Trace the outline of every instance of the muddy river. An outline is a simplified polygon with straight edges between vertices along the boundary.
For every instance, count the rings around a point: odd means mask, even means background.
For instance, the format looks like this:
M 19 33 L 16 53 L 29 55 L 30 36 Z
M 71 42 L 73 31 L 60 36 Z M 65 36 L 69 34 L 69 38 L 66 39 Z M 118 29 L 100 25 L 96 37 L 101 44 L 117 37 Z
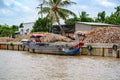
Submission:
M 120 80 L 120 59 L 118 59 L 111 57 L 106 57 L 88 56 L 70 56 L 54 55 L 36 54 L 20 51 L 14 51 L 4 50 L 0 50 L 0 80 Z

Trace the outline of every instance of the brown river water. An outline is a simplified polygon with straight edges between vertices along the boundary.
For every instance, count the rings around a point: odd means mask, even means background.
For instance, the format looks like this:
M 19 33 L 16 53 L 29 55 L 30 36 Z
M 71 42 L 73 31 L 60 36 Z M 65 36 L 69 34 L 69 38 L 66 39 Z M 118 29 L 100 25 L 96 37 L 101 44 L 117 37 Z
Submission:
M 118 59 L 111 57 L 106 57 L 88 56 L 69 56 L 57 55 L 39 54 L 32 53 L 20 51 L 14 51 L 4 50 L 0 50 L 0 80 L 120 80 L 120 59 Z

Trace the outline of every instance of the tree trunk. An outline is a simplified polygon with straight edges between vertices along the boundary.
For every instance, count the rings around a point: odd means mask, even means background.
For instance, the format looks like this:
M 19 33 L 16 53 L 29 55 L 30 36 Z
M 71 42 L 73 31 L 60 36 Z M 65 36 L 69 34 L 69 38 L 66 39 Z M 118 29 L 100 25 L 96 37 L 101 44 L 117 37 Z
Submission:
M 56 19 L 59 26 L 61 30 L 63 36 L 65 33 L 61 25 L 58 17 L 56 11 L 55 13 Z

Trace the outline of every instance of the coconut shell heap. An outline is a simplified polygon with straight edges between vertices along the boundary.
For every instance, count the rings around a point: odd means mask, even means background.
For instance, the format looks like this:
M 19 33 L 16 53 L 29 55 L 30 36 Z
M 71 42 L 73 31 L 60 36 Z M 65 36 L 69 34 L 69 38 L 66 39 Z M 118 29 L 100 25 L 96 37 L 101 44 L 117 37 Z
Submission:
M 118 27 L 99 27 L 101 28 L 96 28 L 87 33 L 85 37 L 81 39 L 79 40 L 82 41 L 85 43 L 120 43 L 120 28 Z
M 13 38 L 7 37 L 0 37 L 0 42 L 8 42 L 13 40 Z
M 44 32 L 33 32 L 35 33 L 31 33 L 27 35 L 18 37 L 18 38 L 13 39 L 14 42 L 19 42 L 23 39 L 26 39 L 31 40 L 30 36 L 34 34 L 47 34 Z
M 30 38 L 31 35 L 37 34 L 38 36 L 38 34 L 43 35 L 43 36 L 39 38 L 42 42 L 59 42 L 57 41 L 66 42 L 71 42 L 72 40 L 71 39 L 61 35 L 50 33 L 40 32 L 36 32 L 38 33 L 32 33 L 28 35 L 24 36 L 22 36 L 13 40 L 15 42 L 19 42 L 23 39 L 27 39 L 32 40 L 36 38 Z
M 59 42 L 57 41 L 66 42 L 71 42 L 72 40 L 71 39 L 61 35 L 50 33 L 46 33 L 46 35 L 40 38 L 42 40 L 40 41 L 47 42 Z

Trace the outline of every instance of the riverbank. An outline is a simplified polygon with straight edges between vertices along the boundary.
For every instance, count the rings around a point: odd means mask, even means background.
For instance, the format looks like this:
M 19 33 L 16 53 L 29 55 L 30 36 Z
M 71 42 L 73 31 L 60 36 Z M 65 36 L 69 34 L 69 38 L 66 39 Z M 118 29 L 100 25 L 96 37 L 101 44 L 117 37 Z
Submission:
M 113 57 L 120 58 L 120 50 L 119 45 L 116 44 L 118 43 L 85 43 L 84 46 L 82 46 L 80 51 L 78 55 L 81 56 L 79 55 L 94 56 L 98 56 L 109 57 Z M 13 50 L 24 51 L 28 51 L 29 53 L 29 48 L 25 45 L 19 42 L 0 42 L 0 49 L 7 50 Z M 63 45 L 67 45 L 65 44 L 69 45 L 73 45 L 75 43 L 67 43 L 63 42 L 65 43 L 61 42 L 62 43 L 58 42 L 60 43 L 54 43 L 52 44 Z

